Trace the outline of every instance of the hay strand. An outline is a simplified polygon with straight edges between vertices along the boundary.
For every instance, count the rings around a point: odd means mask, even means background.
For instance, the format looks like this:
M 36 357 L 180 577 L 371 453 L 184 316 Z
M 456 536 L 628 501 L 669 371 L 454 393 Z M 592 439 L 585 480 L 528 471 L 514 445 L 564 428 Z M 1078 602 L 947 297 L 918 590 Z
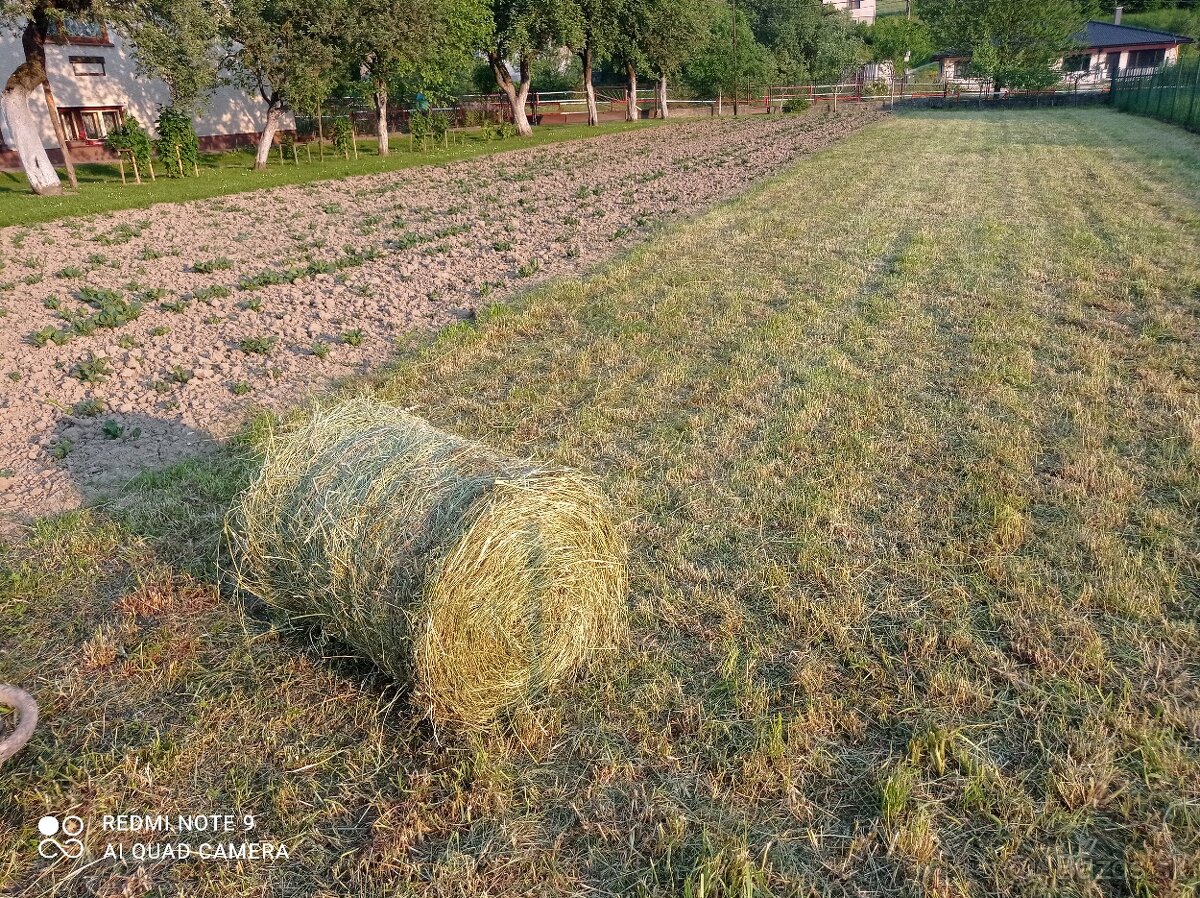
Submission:
M 592 480 L 577 473 L 509 459 L 483 446 L 440 431 L 402 411 L 364 398 L 317 410 L 306 421 L 271 435 L 261 472 L 231 510 L 227 530 L 239 586 L 299 620 L 317 624 L 398 679 L 412 684 L 414 701 L 438 722 L 454 720 L 473 726 L 488 725 L 499 713 L 531 702 L 552 684 L 578 670 L 596 648 L 612 644 L 625 629 L 626 549 Z

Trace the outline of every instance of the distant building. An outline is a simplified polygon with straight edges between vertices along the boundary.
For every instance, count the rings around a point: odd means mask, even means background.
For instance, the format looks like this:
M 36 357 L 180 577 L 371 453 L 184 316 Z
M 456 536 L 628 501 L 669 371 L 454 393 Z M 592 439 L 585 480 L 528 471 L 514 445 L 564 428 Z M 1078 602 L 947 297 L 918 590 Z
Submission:
M 1193 42 L 1191 37 L 1151 29 L 1093 20 L 1071 36 L 1072 50 L 1057 61 L 1053 67 L 1062 72 L 1064 83 L 1102 84 L 1116 75 L 1147 75 L 1178 61 L 1180 46 Z M 971 82 L 970 56 L 951 50 L 935 54 L 934 59 L 939 62 L 942 77 L 949 82 Z
M 67 19 L 65 43 L 45 43 L 47 74 L 74 161 L 93 161 L 110 157 L 103 145 L 105 135 L 131 114 L 151 132 L 160 107 L 170 100 L 165 83 L 138 75 L 130 45 L 104 25 L 94 21 Z M 194 119 L 202 150 L 220 150 L 255 142 L 266 119 L 265 103 L 234 87 L 219 87 Z M 48 150 L 53 163 L 61 163 L 61 155 L 42 92 L 36 92 L 29 99 L 34 117 L 41 123 L 43 144 Z M 25 61 L 19 34 L 0 32 L 0 83 Z M 8 124 L 0 115 L 0 169 L 16 170 L 19 166 Z
M 866 24 L 873 24 L 876 18 L 876 0 L 822 0 L 827 4 L 849 13 L 852 20 Z

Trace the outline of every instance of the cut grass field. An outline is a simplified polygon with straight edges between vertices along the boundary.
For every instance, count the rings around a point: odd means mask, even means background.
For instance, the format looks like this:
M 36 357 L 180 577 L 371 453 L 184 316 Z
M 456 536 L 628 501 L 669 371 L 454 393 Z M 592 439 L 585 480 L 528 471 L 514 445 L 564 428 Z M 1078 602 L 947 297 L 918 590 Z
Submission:
M 31 745 L 0 772 L 0 890 L 15 894 L 306 895 L 810 895 L 1194 895 L 1200 868 L 1200 137 L 1107 110 L 907 113 L 874 125 L 740 199 L 676 228 L 586 280 L 559 284 L 401 350 L 394 368 L 361 385 L 465 436 L 595 473 L 624 510 L 631 545 L 632 637 L 625 650 L 599 659 L 587 681 L 500 736 L 433 735 L 383 680 L 313 634 L 279 630 L 217 588 L 217 541 L 223 512 L 254 466 L 255 427 L 228 453 L 143 477 L 107 506 L 42 522 L 1 557 L 0 677 L 35 691 L 45 715 Z M 123 866 L 99 858 L 105 845 L 145 839 L 100 831 L 100 814 L 255 814 L 258 838 L 286 842 L 291 858 L 274 864 L 149 861 Z M 35 822 L 47 811 L 85 817 L 90 863 L 38 860 Z
M 35 197 L 30 193 L 27 180 L 21 172 L 0 172 L 0 225 L 31 224 L 72 216 L 146 207 L 161 202 L 179 202 L 228 195 L 252 190 L 391 171 L 422 165 L 441 164 L 511 150 L 663 124 L 656 119 L 637 122 L 609 122 L 590 128 L 584 124 L 538 127 L 532 138 L 483 139 L 477 130 L 455 132 L 456 143 L 447 148 L 431 147 L 428 152 L 410 150 L 407 136 L 394 136 L 389 157 L 377 156 L 375 140 L 359 140 L 359 158 L 346 159 L 327 145 L 325 161 L 319 161 L 316 147 L 312 148 L 312 161 L 300 146 L 298 166 L 289 159 L 281 163 L 277 148 L 266 171 L 254 171 L 252 151 L 205 154 L 200 159 L 199 177 L 165 178 L 161 164 L 156 163 L 157 180 L 134 184 L 132 170 L 127 164 L 128 184 L 121 184 L 118 165 L 103 163 L 77 165 L 81 190 L 54 197 Z

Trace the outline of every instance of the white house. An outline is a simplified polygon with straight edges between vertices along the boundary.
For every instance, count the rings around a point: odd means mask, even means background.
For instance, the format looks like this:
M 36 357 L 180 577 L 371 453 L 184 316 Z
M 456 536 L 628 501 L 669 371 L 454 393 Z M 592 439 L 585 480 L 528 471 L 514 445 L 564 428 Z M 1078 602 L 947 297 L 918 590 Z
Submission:
M 824 0 L 824 2 L 848 13 L 853 21 L 868 24 L 873 24 L 876 18 L 876 0 Z
M 169 91 L 163 82 L 138 75 L 130 44 L 101 23 L 84 20 L 67 20 L 65 43 L 45 43 L 47 75 L 75 161 L 92 161 L 110 157 L 102 145 L 106 133 L 128 116 L 135 116 L 152 134 L 159 107 L 169 101 Z M 253 143 L 265 123 L 266 105 L 259 99 L 231 86 L 219 87 L 203 109 L 193 119 L 203 150 L 220 150 Z M 55 164 L 61 163 L 61 156 L 43 93 L 37 90 L 29 99 L 33 116 L 41 124 L 43 144 Z M 0 32 L 0 84 L 25 60 L 19 33 Z M 0 116 L 0 170 L 15 170 L 20 168 L 8 123 Z

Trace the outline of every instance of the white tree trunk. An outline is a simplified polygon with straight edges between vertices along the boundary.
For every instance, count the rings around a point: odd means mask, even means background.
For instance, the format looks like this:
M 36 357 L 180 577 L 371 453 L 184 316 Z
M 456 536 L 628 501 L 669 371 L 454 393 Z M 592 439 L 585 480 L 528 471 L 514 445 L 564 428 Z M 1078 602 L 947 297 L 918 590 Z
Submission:
M 532 128 L 525 110 L 532 79 L 531 63 L 527 56 L 521 60 L 521 82 L 519 88 L 514 84 L 502 57 L 495 53 L 489 53 L 489 61 L 498 84 L 509 101 L 514 124 L 520 136 L 532 136 Z
M 378 152 L 380 156 L 389 156 L 389 134 L 387 118 L 388 98 L 388 91 L 386 82 L 377 82 L 374 91 L 377 119 Z
M 39 195 L 62 194 L 62 186 L 58 175 L 51 163 L 42 142 L 39 128 L 30 108 L 29 101 L 34 91 L 10 78 L 10 83 L 0 98 L 0 109 L 8 123 L 21 164 L 33 192 Z
M 282 114 L 281 106 L 273 102 L 269 108 L 266 123 L 259 139 L 254 167 L 255 170 L 266 170 L 274 138 L 278 130 Z
M 665 75 L 659 78 L 657 84 L 657 100 L 660 119 L 667 119 L 670 115 L 669 111 L 668 94 L 668 83 Z
M 527 137 L 533 134 L 532 127 L 525 109 L 531 85 L 531 78 L 523 78 L 520 88 L 513 103 L 514 119 L 519 135 Z
M 637 100 L 638 79 L 636 69 L 632 64 L 626 63 L 627 81 L 627 110 L 626 121 L 636 121 L 640 116 Z
M 593 54 L 591 48 L 585 48 L 581 54 L 583 65 L 583 75 L 587 106 L 588 124 L 595 127 L 599 122 L 599 116 L 593 79 Z

